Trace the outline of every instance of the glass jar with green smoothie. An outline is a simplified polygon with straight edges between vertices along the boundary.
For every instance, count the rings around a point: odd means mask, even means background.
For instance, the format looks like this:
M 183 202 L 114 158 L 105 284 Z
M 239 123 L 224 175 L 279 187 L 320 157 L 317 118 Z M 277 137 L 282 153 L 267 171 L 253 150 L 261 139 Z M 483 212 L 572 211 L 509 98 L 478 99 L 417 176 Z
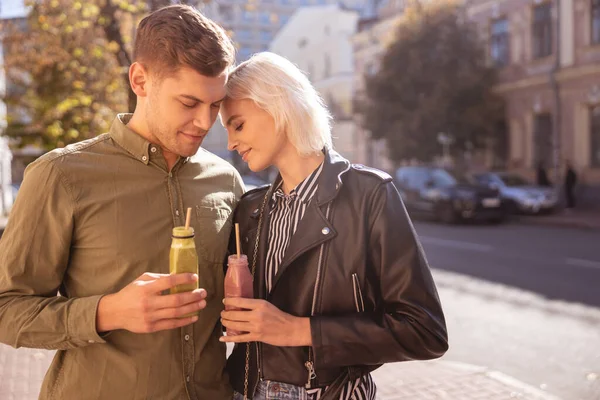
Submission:
M 194 239 L 194 229 L 191 227 L 185 227 L 182 226 L 173 228 L 172 235 L 172 240 L 170 252 L 170 274 L 189 273 L 198 274 L 198 259 Z M 197 280 L 195 283 L 176 286 L 170 289 L 171 294 L 188 292 L 199 288 Z M 196 315 L 196 313 L 189 315 Z

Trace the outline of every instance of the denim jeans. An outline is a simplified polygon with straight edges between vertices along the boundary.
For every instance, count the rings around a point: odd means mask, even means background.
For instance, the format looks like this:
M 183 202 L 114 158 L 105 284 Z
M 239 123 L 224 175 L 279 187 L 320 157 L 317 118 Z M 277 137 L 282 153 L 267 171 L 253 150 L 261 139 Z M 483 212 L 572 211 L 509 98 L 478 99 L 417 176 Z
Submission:
M 285 383 L 266 381 L 261 380 L 258 385 L 255 395 L 251 400 L 308 400 L 308 397 L 305 388 Z M 244 400 L 244 395 L 236 392 L 234 395 L 234 400 Z

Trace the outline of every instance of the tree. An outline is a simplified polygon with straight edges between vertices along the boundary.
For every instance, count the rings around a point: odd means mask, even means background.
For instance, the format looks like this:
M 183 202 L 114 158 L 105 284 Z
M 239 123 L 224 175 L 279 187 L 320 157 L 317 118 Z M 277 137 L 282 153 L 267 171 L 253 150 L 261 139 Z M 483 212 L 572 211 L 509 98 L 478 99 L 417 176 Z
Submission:
M 170 0 L 77 0 L 27 0 L 29 12 L 25 19 L 8 21 L 3 24 L 4 67 L 9 88 L 3 100 L 13 112 L 9 117 L 6 135 L 21 138 L 21 146 L 34 142 L 50 149 L 91 137 L 108 130 L 116 112 L 125 110 L 134 111 L 136 98 L 129 86 L 128 69 L 131 62 L 131 48 L 135 26 L 148 12 L 169 4 Z
M 485 49 L 473 24 L 463 20 L 459 8 L 449 3 L 424 5 L 416 4 L 407 9 L 397 29 L 396 38 L 389 46 L 382 58 L 380 70 L 374 75 L 365 77 L 366 85 L 364 98 L 358 101 L 358 109 L 362 117 L 362 124 L 375 140 L 384 138 L 388 145 L 390 159 L 397 162 L 408 159 L 427 161 L 441 154 L 441 147 L 437 140 L 438 134 L 442 132 L 455 138 L 453 148 L 465 149 L 471 146 L 475 149 L 484 147 L 490 138 L 496 134 L 498 125 L 503 118 L 503 102 L 491 92 L 495 81 L 495 71 L 486 65 Z

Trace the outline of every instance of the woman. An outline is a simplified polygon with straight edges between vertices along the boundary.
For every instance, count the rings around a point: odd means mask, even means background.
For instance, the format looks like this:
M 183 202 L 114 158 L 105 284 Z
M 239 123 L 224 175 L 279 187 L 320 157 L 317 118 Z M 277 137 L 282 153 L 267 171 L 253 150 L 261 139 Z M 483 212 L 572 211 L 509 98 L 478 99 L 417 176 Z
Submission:
M 225 328 L 246 333 L 236 336 L 224 336 L 221 341 L 238 343 L 228 361 L 228 369 L 237 398 L 272 399 L 375 399 L 375 389 L 369 373 L 386 362 L 437 358 L 447 350 L 447 336 L 443 314 L 431 274 L 410 220 L 390 176 L 383 172 L 350 163 L 331 148 L 330 115 L 306 76 L 290 62 L 272 53 L 260 53 L 238 66 L 229 77 L 226 99 L 221 107 L 221 118 L 228 131 L 228 148 L 239 153 L 252 171 L 260 171 L 274 164 L 280 173 L 273 185 L 247 192 L 235 211 L 234 221 L 240 224 L 242 250 L 247 256 L 253 273 L 255 299 L 225 299 L 223 303 L 245 311 L 222 311 L 222 323 Z

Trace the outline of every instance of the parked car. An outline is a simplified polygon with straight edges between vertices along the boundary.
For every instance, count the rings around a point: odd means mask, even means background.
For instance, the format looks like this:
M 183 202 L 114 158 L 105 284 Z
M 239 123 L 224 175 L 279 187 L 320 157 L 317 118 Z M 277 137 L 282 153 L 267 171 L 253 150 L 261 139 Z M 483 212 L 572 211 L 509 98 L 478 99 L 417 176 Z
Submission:
M 553 212 L 558 204 L 558 199 L 553 189 L 548 187 L 538 186 L 533 184 L 518 174 L 507 172 L 486 172 L 488 173 L 473 174 L 473 178 L 479 183 L 499 190 L 502 198 L 507 204 L 511 213 L 530 214 L 536 214 Z
M 464 220 L 483 220 L 487 222 L 501 222 L 506 218 L 507 212 L 499 194 L 498 190 L 472 182 L 467 178 L 438 167 L 400 167 L 396 172 L 396 182 L 409 213 L 414 214 L 424 214 L 446 223 L 454 223 Z

